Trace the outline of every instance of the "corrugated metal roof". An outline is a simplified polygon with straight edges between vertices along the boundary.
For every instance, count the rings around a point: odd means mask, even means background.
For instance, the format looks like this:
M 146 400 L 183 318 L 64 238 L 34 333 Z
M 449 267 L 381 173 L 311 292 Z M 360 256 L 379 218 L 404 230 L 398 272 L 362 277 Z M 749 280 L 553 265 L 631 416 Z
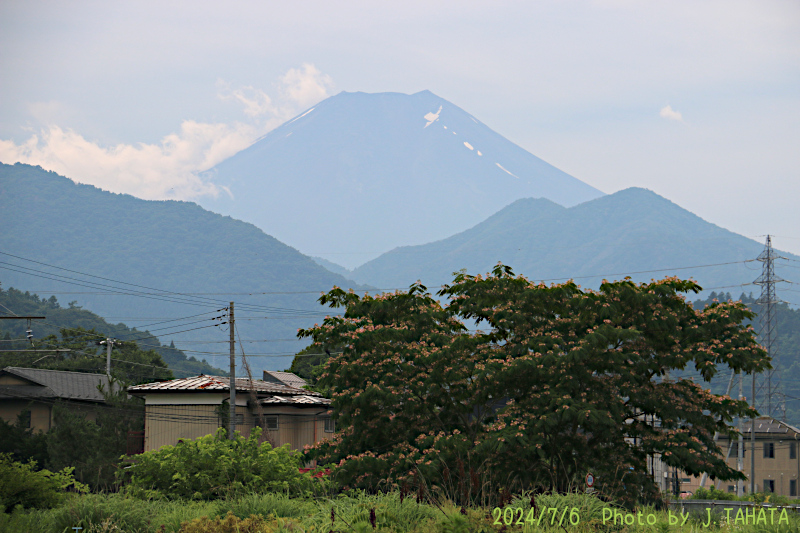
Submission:
M 205 391 L 229 391 L 230 378 L 206 375 L 200 375 L 195 377 L 181 378 L 168 381 L 144 384 L 131 387 L 127 390 L 133 394 L 146 392 Z M 297 395 L 322 396 L 319 393 L 285 385 L 265 382 L 258 380 L 252 380 L 252 388 L 258 393 L 275 393 L 292 396 Z M 244 378 L 236 378 L 236 391 L 249 392 L 251 388 L 251 380 Z
M 290 396 L 282 396 L 275 395 L 260 399 L 257 401 L 263 405 L 330 405 L 331 401 L 332 400 L 322 397 L 306 395 Z
M 2 371 L 19 377 L 41 386 L 38 397 L 55 397 L 64 399 L 94 401 L 103 402 L 104 398 L 98 389 L 98 385 L 102 385 L 107 392 L 110 386 L 108 378 L 105 374 L 93 374 L 67 371 L 10 367 L 6 367 Z M 22 391 L 22 388 L 15 389 L 13 385 L 5 385 L 6 393 L 11 394 L 15 391 Z M 29 389 L 30 386 L 20 386 L 33 393 L 33 389 Z
M 263 380 L 266 382 L 279 383 L 294 387 L 301 388 L 307 385 L 307 382 L 302 378 L 291 372 L 275 371 L 263 371 Z

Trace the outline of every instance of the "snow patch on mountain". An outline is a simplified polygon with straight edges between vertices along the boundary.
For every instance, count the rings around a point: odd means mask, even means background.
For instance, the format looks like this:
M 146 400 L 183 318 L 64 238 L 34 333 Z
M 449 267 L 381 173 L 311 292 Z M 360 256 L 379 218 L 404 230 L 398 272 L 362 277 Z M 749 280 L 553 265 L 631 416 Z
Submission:
M 520 179 L 519 176 L 517 176 L 508 170 L 498 163 L 496 163 L 496 166 L 510 175 L 518 179 Z
M 312 107 L 312 108 L 306 111 L 306 112 L 299 116 L 294 119 L 293 119 L 285 124 L 286 125 L 290 124 L 304 117 L 313 111 L 314 111 L 315 108 Z
M 440 105 L 436 113 L 429 112 L 423 117 L 427 122 L 424 127 L 425 128 L 426 128 L 439 119 L 439 114 L 440 114 L 442 110 L 442 106 Z

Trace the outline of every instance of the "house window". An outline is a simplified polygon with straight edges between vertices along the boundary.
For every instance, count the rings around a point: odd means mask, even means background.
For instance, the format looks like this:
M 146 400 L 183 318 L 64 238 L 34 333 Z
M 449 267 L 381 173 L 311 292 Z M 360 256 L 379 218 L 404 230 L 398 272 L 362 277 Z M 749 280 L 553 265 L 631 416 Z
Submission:
M 266 416 L 265 419 L 265 425 L 266 429 L 270 431 L 274 431 L 278 430 L 278 416 Z
M 774 443 L 772 442 L 765 442 L 764 445 L 764 450 L 763 457 L 766 458 L 774 458 Z
M 733 457 L 738 457 L 738 443 L 739 442 L 735 441 L 731 444 L 731 449 L 730 456 Z M 743 453 L 743 457 L 746 453 L 746 449 L 747 449 L 746 443 L 743 443 L 742 447 Z
M 796 444 L 795 442 L 791 442 L 789 448 L 789 453 L 790 459 L 796 459 L 797 455 L 796 450 Z
M 764 481 L 764 492 L 773 493 L 774 493 L 774 480 L 768 479 L 770 480 L 766 479 Z
M 325 418 L 324 421 L 324 431 L 330 433 L 336 432 L 335 431 L 335 420 L 334 420 L 330 418 Z
M 20 427 L 27 429 L 31 428 L 31 411 L 27 409 L 21 412 L 18 417 Z
M 789 483 L 789 495 L 792 496 L 797 496 L 797 480 L 790 480 Z
M 728 493 L 732 493 L 735 492 L 735 486 L 733 485 L 728 485 L 727 489 Z

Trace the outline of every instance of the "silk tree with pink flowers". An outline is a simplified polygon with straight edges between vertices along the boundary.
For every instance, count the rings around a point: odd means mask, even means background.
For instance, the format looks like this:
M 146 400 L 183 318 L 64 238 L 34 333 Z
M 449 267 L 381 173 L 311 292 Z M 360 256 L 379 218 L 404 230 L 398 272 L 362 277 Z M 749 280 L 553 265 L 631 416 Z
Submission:
M 766 352 L 758 345 L 752 328 L 742 323 L 754 315 L 741 303 L 719 303 L 696 312 L 682 295 L 701 290 L 695 282 L 671 277 L 638 285 L 628 279 L 603 283 L 598 290 L 584 290 L 573 282 L 547 285 L 516 276 L 509 267 L 499 264 L 486 276 L 456 273 L 453 282 L 437 292 L 443 304 L 418 282 L 407 291 L 361 296 L 335 288 L 320 298 L 320 304 L 345 308 L 344 316 L 326 318 L 322 324 L 298 332 L 320 346 L 343 346 L 327 363 L 317 385 L 330 389 L 339 432 L 307 453 L 321 463 L 337 463 L 336 476 L 346 486 L 377 490 L 395 488 L 422 497 L 439 492 L 463 505 L 495 503 L 504 492 L 537 489 L 564 492 L 583 487 L 585 475 L 593 472 L 598 493 L 627 504 L 658 499 L 658 492 L 647 466 L 648 457 L 659 455 L 664 462 L 694 476 L 705 472 L 721 480 L 743 479 L 743 475 L 726 465 L 713 433 L 736 435 L 730 423 L 736 417 L 757 415 L 745 402 L 713 394 L 703 385 L 720 371 L 759 372 L 770 367 Z M 697 382 L 668 377 L 691 368 L 703 378 Z

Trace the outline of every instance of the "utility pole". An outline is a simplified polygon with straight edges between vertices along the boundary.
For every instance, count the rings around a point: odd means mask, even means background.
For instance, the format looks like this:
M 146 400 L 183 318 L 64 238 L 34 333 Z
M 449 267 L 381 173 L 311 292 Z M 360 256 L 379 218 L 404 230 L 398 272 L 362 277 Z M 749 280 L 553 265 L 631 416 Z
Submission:
M 236 429 L 236 394 L 235 371 L 235 335 L 234 302 L 231 301 L 229 307 L 229 314 L 228 319 L 230 336 L 229 337 L 230 361 L 230 396 L 229 400 L 230 406 L 229 439 L 234 439 L 234 433 Z
M 106 372 L 109 379 L 111 378 L 111 357 L 112 347 L 116 345 L 121 345 L 122 342 L 112 338 L 107 338 L 103 341 L 96 342 L 99 345 L 106 345 L 107 363 Z
M 755 445 L 755 419 L 751 417 L 751 445 L 750 478 L 750 493 L 755 494 L 755 452 L 756 454 Z M 756 402 L 755 398 L 756 392 L 756 375 L 753 371 L 752 380 L 752 394 L 751 407 L 755 408 Z
M 737 452 L 738 450 L 737 465 L 737 470 L 741 472 L 743 471 L 744 463 L 744 452 L 743 448 L 744 440 L 742 433 L 743 425 L 742 417 L 740 415 L 738 422 L 738 426 L 739 434 Z M 739 373 L 739 401 L 743 401 L 743 377 L 741 371 Z M 744 493 L 744 487 L 741 480 L 737 482 L 737 496 L 741 497 Z

